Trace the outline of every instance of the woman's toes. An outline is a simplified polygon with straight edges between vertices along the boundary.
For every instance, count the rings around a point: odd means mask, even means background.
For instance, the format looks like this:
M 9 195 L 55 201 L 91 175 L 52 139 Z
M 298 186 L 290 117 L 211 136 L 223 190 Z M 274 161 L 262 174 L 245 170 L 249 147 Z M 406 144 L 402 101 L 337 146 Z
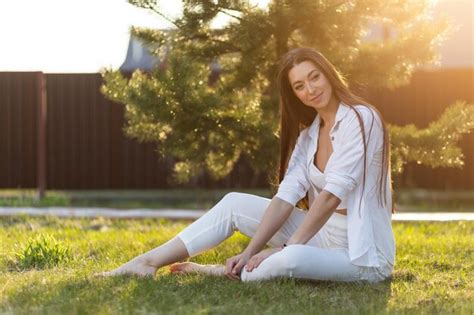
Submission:
M 113 269 L 112 271 L 100 272 L 93 274 L 93 277 L 99 278 L 104 277 L 108 277 L 117 275 L 117 274 Z
M 170 265 L 170 271 L 173 273 L 181 273 L 204 272 L 204 267 L 206 266 L 191 262 L 184 262 L 180 263 L 177 263 Z
M 99 273 L 95 273 L 94 272 L 93 277 L 97 277 L 97 278 L 101 277 L 105 277 L 107 274 L 107 272 L 97 272 Z
M 183 263 L 176 263 L 169 266 L 170 272 L 175 273 L 183 273 L 189 271 L 189 263 L 185 262 Z
M 169 266 L 169 269 L 171 273 L 175 274 L 198 273 L 204 274 L 208 275 L 223 276 L 225 271 L 225 266 L 221 265 L 203 265 L 192 262 L 184 262 L 182 263 L 176 263 Z
M 173 264 L 169 266 L 169 271 L 173 273 L 175 273 L 179 271 L 180 270 L 178 265 L 177 267 L 177 265 L 179 264 Z

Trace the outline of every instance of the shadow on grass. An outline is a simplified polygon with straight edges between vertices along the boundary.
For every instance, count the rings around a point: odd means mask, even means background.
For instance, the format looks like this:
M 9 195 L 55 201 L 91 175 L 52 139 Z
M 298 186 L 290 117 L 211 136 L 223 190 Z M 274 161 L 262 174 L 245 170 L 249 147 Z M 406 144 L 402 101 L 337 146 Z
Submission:
M 219 278 L 200 275 L 172 275 L 161 271 L 155 279 L 125 276 L 106 278 L 94 278 L 83 273 L 63 276 L 59 281 L 49 280 L 40 280 L 46 278 L 39 275 L 35 285 L 28 284 L 11 293 L 1 308 L 6 307 L 3 311 L 20 312 L 39 311 L 49 313 L 101 313 L 105 312 L 134 313 L 138 312 L 217 313 L 267 312 L 276 313 L 379 313 L 386 310 L 391 291 L 391 281 L 386 281 L 378 284 L 356 283 L 341 283 L 283 278 L 274 279 L 269 281 L 245 283 Z

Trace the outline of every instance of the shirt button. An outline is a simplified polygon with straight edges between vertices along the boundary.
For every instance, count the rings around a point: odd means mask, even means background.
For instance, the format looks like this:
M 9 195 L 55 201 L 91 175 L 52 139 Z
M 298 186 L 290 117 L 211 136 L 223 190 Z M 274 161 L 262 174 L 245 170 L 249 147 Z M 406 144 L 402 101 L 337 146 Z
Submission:
M 334 141 L 335 137 L 333 136 L 332 135 L 331 140 Z

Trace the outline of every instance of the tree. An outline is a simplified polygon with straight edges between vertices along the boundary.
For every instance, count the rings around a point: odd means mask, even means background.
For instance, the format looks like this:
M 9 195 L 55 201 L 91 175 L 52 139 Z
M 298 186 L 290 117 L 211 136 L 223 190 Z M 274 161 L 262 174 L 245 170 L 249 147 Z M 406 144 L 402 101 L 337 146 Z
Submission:
M 474 127 L 474 105 L 464 102 L 458 101 L 446 109 L 439 119 L 433 122 L 425 129 L 419 129 L 413 125 L 401 126 L 389 125 L 392 153 L 391 157 L 392 165 L 392 173 L 397 174 L 402 173 L 404 165 L 409 162 L 414 162 L 434 168 L 441 167 L 454 167 L 461 168 L 464 164 L 462 151 L 456 144 L 460 139 L 462 135 L 470 132 Z
M 278 159 L 279 110 L 276 83 L 277 59 L 292 47 L 308 46 L 317 48 L 342 71 L 351 84 L 378 87 L 395 87 L 406 83 L 417 66 L 436 61 L 435 47 L 448 31 L 448 25 L 444 20 L 434 21 L 429 16 L 430 1 L 410 0 L 359 0 L 355 1 L 329 0 L 271 1 L 267 10 L 257 7 L 244 0 L 185 0 L 181 18 L 170 19 L 161 11 L 157 2 L 152 0 L 129 0 L 133 5 L 151 10 L 173 23 L 177 28 L 170 30 L 159 30 L 132 28 L 130 32 L 147 44 L 151 52 L 167 62 L 147 74 L 137 70 L 128 79 L 119 72 L 107 69 L 102 73 L 105 81 L 101 91 L 110 99 L 126 105 L 126 134 L 141 141 L 158 142 L 158 153 L 176 158 L 174 179 L 182 183 L 205 171 L 216 179 L 224 177 L 229 173 L 240 156 L 247 156 L 255 172 L 275 171 Z M 402 127 L 390 126 L 393 149 L 392 163 L 394 171 L 401 172 L 405 163 L 412 160 L 431 166 L 459 166 L 463 164 L 455 140 L 473 128 L 474 107 L 459 103 L 426 129 L 418 130 L 413 126 Z M 211 24 L 220 14 L 230 17 L 230 22 L 221 28 L 212 28 Z M 369 40 L 366 33 L 370 26 L 379 27 L 383 32 L 381 38 Z M 215 68 L 210 69 L 217 61 L 222 70 L 216 75 Z

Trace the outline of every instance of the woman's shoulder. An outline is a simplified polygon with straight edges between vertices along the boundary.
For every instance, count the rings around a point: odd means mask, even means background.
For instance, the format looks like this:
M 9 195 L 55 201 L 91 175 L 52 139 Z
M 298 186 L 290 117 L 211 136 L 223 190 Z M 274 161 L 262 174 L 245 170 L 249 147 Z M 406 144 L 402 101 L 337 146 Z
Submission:
M 295 149 L 298 149 L 298 151 L 305 151 L 307 148 L 310 140 L 309 133 L 309 127 L 305 127 L 304 129 L 300 130 L 299 134 L 296 140 L 295 147 Z
M 359 125 L 359 116 L 366 126 L 374 123 L 380 127 L 382 126 L 380 114 L 378 112 L 372 105 L 357 104 L 355 105 L 350 105 L 352 108 L 347 111 L 347 119 L 346 119 L 349 124 L 355 124 Z
M 310 127 L 305 127 L 304 129 L 300 130 L 297 140 L 297 144 L 300 144 L 304 146 L 308 143 L 310 137 L 309 136 L 309 131 Z
M 351 110 L 352 115 L 356 115 L 356 111 L 358 113 L 365 119 L 369 118 L 372 119 L 372 117 L 376 116 L 377 114 L 376 110 L 375 109 L 372 105 L 358 104 L 354 105 L 352 105 L 352 106 L 354 110 Z
M 308 126 L 303 129 L 299 131 L 301 132 L 299 133 L 300 137 L 307 137 L 309 132 L 309 130 L 311 126 Z

